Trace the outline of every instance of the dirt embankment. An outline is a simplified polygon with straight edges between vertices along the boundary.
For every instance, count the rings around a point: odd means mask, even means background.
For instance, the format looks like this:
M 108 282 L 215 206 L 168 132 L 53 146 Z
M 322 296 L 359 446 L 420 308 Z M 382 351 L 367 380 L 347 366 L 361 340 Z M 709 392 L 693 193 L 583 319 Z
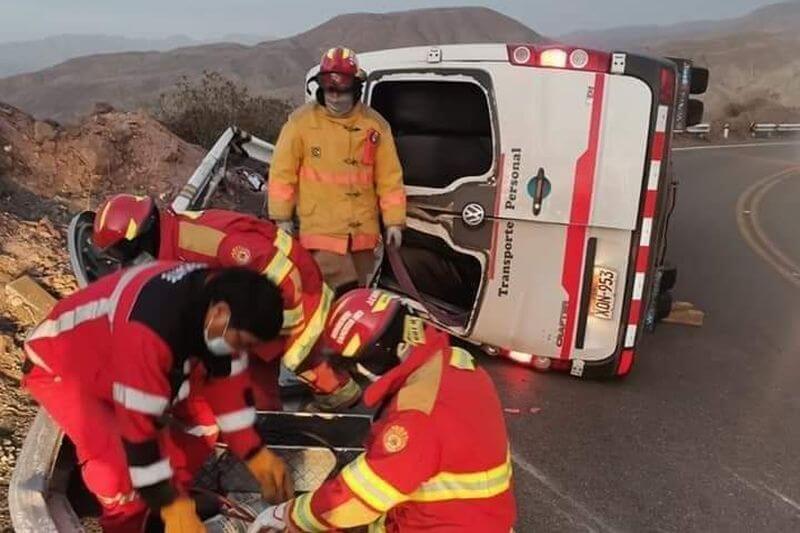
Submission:
M 72 215 L 81 209 L 92 208 L 109 194 L 116 192 L 148 193 L 163 199 L 172 197 L 178 188 L 184 184 L 203 156 L 201 148 L 183 142 L 150 117 L 140 113 L 120 113 L 102 105 L 75 127 L 63 128 L 55 123 L 37 121 L 18 109 L 0 103 L 0 531 L 11 531 L 7 506 L 7 489 L 14 462 L 36 408 L 19 386 L 22 340 L 34 322 L 32 313 L 26 306 L 8 295 L 4 285 L 24 274 L 29 274 L 56 297 L 64 297 L 76 289 L 76 283 L 68 264 L 65 230 Z

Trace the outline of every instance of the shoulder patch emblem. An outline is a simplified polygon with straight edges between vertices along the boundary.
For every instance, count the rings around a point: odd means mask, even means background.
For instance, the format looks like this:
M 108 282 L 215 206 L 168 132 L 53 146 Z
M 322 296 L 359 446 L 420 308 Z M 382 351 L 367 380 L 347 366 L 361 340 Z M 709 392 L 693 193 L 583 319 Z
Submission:
M 251 254 L 250 250 L 246 247 L 242 245 L 235 245 L 231 251 L 231 255 L 235 263 L 242 266 L 249 264 L 251 258 Z
M 409 438 L 407 430 L 402 426 L 394 424 L 385 431 L 383 439 L 383 445 L 387 453 L 396 453 L 403 450 L 406 446 Z

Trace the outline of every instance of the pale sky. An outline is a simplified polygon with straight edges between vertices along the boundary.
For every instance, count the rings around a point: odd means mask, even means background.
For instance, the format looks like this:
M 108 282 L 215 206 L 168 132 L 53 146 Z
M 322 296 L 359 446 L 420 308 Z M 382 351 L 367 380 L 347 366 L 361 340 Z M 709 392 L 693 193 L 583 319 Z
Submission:
M 776 2 L 771 0 L 493 0 L 478 2 L 468 0 L 448 1 L 325 0 L 321 1 L 297 0 L 0 0 L 0 42 L 34 39 L 56 34 L 75 33 L 97 33 L 135 37 L 160 37 L 179 34 L 198 39 L 205 39 L 233 33 L 286 36 L 306 30 L 338 14 L 356 12 L 381 12 L 445 6 L 483 6 L 495 9 L 524 23 L 536 31 L 553 36 L 580 29 L 600 29 L 624 25 L 669 24 L 691 20 L 730 18 L 744 14 L 758 7 Z

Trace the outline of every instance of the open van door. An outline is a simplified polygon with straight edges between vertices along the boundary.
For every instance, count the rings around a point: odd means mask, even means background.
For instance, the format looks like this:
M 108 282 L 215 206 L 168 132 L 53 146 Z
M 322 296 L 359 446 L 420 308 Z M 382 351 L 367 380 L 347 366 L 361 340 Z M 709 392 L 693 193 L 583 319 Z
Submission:
M 501 159 L 496 138 L 497 124 L 492 97 L 494 91 L 487 71 L 461 68 L 458 72 L 435 70 L 423 73 L 397 73 L 373 71 L 368 81 L 367 98 L 371 105 L 390 122 L 403 169 L 409 206 L 408 225 L 400 255 L 409 275 L 426 303 L 447 312 L 449 328 L 460 334 L 468 334 L 474 324 L 488 279 L 486 274 L 490 267 L 488 254 L 493 238 L 492 225 L 487 218 L 491 216 L 497 170 Z M 388 258 L 384 258 L 378 284 L 394 290 L 404 290 Z

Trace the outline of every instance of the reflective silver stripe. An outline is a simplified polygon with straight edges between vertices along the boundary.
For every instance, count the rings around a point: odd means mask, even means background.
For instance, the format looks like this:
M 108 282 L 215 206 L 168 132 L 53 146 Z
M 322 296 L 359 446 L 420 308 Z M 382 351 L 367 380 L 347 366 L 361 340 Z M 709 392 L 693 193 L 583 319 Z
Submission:
M 24 349 L 27 357 L 32 363 L 48 372 L 49 373 L 53 374 L 53 370 L 44 362 L 32 348 L 26 342 L 24 345 Z
M 188 376 L 190 374 L 192 367 L 191 362 L 190 360 L 186 360 L 183 365 L 183 371 L 184 375 Z
M 107 298 L 101 298 L 86 303 L 65 312 L 54 318 L 43 321 L 28 335 L 26 342 L 44 338 L 51 338 L 70 330 L 85 322 L 105 316 L 109 316 L 109 321 L 113 323 L 113 314 L 118 303 L 121 293 L 134 276 L 150 265 L 140 265 L 140 266 L 129 269 L 120 279 L 111 296 Z
M 234 376 L 238 375 L 242 373 L 247 369 L 249 360 L 248 356 L 246 352 L 242 352 L 237 358 L 232 358 L 230 376 Z
M 122 292 L 134 276 L 150 265 L 142 265 L 130 269 L 123 274 L 110 297 L 91 301 L 64 312 L 58 316 L 41 322 L 27 337 L 26 342 L 30 342 L 38 339 L 55 337 L 62 333 L 72 330 L 82 323 L 102 317 L 107 316 L 110 324 L 113 323 L 113 314 L 117 305 Z M 32 357 L 33 362 L 39 366 L 46 367 L 43 362 L 37 362 L 38 357 Z
M 207 426 L 203 425 L 198 425 L 185 429 L 184 432 L 191 435 L 198 437 L 210 436 L 215 435 L 219 433 L 219 428 L 215 425 L 211 425 Z
M 134 267 L 131 267 L 123 273 L 109 299 L 110 303 L 110 308 L 108 314 L 110 326 L 113 328 L 113 324 L 115 316 L 116 308 L 123 292 L 127 286 L 133 279 L 137 275 L 146 269 L 154 266 L 148 262 Z
M 147 466 L 130 466 L 129 470 L 133 488 L 140 488 L 150 486 L 162 481 L 171 479 L 173 472 L 167 457 L 162 460 Z
M 176 396 L 173 403 L 181 401 L 185 399 L 189 396 L 190 392 L 190 381 L 187 379 L 182 382 L 180 386 Z
M 248 407 L 243 409 L 222 415 L 216 417 L 217 424 L 222 432 L 230 433 L 242 430 L 252 426 L 256 419 L 256 410 L 252 407 Z
M 169 404 L 168 398 L 149 393 L 118 383 L 113 383 L 113 399 L 127 409 L 137 412 L 155 416 L 161 416 Z
M 31 332 L 26 341 L 29 342 L 39 339 L 46 338 L 51 338 L 70 330 L 85 322 L 99 318 L 107 315 L 110 309 L 110 300 L 106 298 L 101 298 L 79 306 L 74 309 L 64 312 L 55 318 L 46 320 L 42 322 Z

